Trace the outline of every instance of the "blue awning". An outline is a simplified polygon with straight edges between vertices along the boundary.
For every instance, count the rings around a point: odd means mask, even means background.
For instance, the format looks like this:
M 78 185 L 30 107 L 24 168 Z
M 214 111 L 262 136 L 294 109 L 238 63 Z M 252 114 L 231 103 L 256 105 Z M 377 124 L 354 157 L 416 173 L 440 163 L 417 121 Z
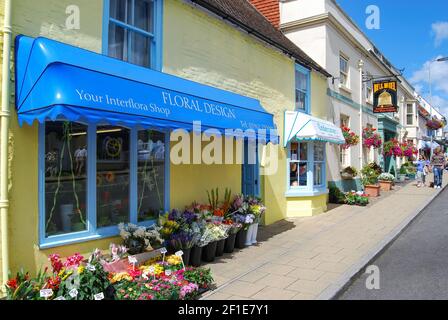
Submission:
M 116 125 L 131 126 L 156 127 L 173 129 L 180 128 L 191 130 L 193 121 L 201 121 L 202 130 L 215 128 L 222 132 L 226 129 L 255 129 L 275 129 L 272 114 L 265 111 L 258 100 L 247 97 L 128 63 L 86 50 L 45 38 L 32 38 L 24 36 L 18 36 L 15 43 L 16 55 L 16 105 L 20 126 L 24 122 L 31 124 L 35 119 L 41 123 L 47 120 L 55 120 L 84 121 L 94 123 L 108 123 Z

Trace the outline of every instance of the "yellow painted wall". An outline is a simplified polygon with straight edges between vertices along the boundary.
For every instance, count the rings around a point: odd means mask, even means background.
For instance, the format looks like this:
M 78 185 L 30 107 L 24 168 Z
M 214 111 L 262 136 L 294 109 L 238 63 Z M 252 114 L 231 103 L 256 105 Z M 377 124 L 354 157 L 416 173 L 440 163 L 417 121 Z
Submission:
M 280 133 L 283 129 L 283 114 L 285 110 L 293 110 L 295 97 L 294 88 L 294 61 L 271 47 L 267 47 L 259 41 L 235 28 L 227 23 L 208 14 L 179 0 L 165 1 L 164 32 L 164 72 L 174 74 L 195 81 L 213 86 L 258 99 L 266 110 L 274 115 L 274 119 Z M 261 179 L 261 192 L 267 207 L 265 222 L 269 224 L 285 217 L 286 201 L 284 196 L 286 180 L 285 155 L 283 148 L 279 148 L 279 159 L 278 172 L 273 176 L 266 176 Z M 201 167 L 203 173 L 219 172 L 220 169 Z M 221 176 L 217 176 L 218 181 L 227 181 L 228 177 L 222 180 Z M 203 194 L 203 190 L 197 190 L 199 194 Z M 175 179 L 174 172 L 171 179 Z M 209 186 L 214 184 L 208 181 Z M 235 180 L 235 184 L 241 183 Z M 184 169 L 179 168 L 179 172 Z
M 87 253 L 96 247 L 107 248 L 111 240 L 92 241 L 79 244 L 39 251 L 38 244 L 38 128 L 36 123 L 32 126 L 24 125 L 19 128 L 12 95 L 10 130 L 10 195 L 9 228 L 10 268 L 15 271 L 22 267 L 32 271 L 37 269 L 43 264 L 47 263 L 47 254 L 57 252 L 63 255 L 75 252 Z M 14 0 L 12 10 L 12 23 L 13 37 L 19 34 L 23 34 L 34 37 L 42 36 L 85 48 L 97 52 L 101 52 L 102 14 L 102 1 L 80 0 L 76 1 L 81 13 L 81 21 L 80 30 L 65 30 L 66 7 L 75 2 L 70 0 L 41 0 L 37 1 L 23 0 Z M 14 84 L 12 83 L 10 91 L 14 92 Z M 5 1 L 1 0 L 2 10 Z M 3 26 L 3 15 L 1 23 Z

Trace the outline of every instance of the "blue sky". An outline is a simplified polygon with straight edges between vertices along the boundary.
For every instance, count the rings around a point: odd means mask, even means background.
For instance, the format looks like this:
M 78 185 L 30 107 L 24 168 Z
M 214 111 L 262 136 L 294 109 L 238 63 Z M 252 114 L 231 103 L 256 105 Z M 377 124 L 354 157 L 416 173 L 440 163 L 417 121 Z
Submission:
M 406 0 L 336 0 L 340 5 L 367 35 L 392 64 L 399 69 L 405 68 L 404 75 L 424 97 L 429 99 L 428 70 L 429 61 L 442 57 L 448 56 L 448 0 L 428 0 L 424 1 Z M 448 117 L 448 62 L 437 62 L 431 64 L 433 99 L 434 105 L 440 109 Z M 380 29 L 367 30 L 366 23 L 367 15 L 366 8 L 370 5 L 376 5 L 380 11 Z

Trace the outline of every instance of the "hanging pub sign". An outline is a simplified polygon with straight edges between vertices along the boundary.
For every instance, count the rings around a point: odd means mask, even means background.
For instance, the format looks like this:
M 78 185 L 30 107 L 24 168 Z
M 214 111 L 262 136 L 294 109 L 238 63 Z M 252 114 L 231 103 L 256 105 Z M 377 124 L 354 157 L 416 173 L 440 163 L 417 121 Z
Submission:
M 397 102 L 397 81 L 379 81 L 373 83 L 373 90 L 374 101 L 373 113 L 392 113 L 398 111 Z

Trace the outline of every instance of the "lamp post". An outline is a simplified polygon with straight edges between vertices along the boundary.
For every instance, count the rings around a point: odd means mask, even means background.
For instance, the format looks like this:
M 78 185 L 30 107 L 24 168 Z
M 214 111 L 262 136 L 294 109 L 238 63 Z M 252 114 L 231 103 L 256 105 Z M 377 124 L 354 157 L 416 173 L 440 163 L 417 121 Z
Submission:
M 432 86 L 431 71 L 431 67 L 432 63 L 437 62 L 441 62 L 448 61 L 448 56 L 446 57 L 442 57 L 435 60 L 430 61 L 428 69 L 429 69 L 429 83 L 430 101 L 430 117 L 432 117 L 432 106 L 433 102 L 432 91 Z M 430 159 L 432 158 L 433 154 L 433 138 L 434 134 L 432 131 L 431 138 L 430 155 Z
M 362 169 L 363 165 L 363 70 L 364 62 L 361 58 L 358 63 L 359 72 L 360 80 L 359 82 L 360 86 L 360 94 L 359 98 L 360 112 L 360 148 L 359 157 L 360 165 L 360 169 Z

